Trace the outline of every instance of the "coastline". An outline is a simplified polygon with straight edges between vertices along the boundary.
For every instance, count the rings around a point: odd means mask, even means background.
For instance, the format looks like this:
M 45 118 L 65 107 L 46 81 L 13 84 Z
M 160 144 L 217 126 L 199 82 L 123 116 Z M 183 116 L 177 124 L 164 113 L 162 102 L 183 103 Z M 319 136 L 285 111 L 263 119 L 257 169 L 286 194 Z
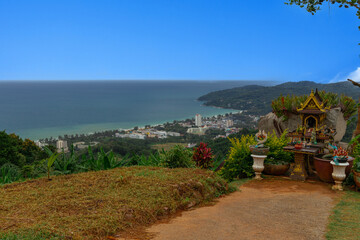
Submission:
M 117 130 L 132 129 L 135 127 L 143 128 L 147 125 L 154 126 L 172 122 L 175 121 L 182 121 L 190 118 L 194 118 L 195 114 L 178 119 L 173 119 L 163 120 L 151 122 L 138 122 L 138 125 L 131 122 L 117 122 L 105 123 L 85 124 L 69 126 L 59 127 L 37 128 L 31 129 L 19 130 L 14 132 L 22 138 L 28 138 L 35 141 L 36 140 L 48 138 L 56 138 L 59 136 L 81 134 L 92 134 L 96 132 L 112 131 Z M 241 110 L 232 109 L 217 107 L 201 105 L 203 107 L 215 109 L 220 111 L 202 114 L 200 114 L 204 117 L 211 117 L 219 115 L 223 115 L 229 113 L 233 113 L 241 111 Z

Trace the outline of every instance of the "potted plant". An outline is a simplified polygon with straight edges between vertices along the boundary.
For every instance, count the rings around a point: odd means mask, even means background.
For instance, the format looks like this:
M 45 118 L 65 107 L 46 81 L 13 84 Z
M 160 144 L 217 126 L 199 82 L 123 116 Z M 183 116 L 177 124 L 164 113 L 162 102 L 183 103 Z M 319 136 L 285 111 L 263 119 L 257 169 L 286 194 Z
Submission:
M 346 150 L 340 147 L 340 148 L 334 150 L 333 157 L 333 161 L 330 162 L 333 167 L 332 178 L 333 178 L 335 183 L 332 188 L 335 190 L 343 190 L 342 183 L 346 176 L 345 170 L 348 165 L 349 167 L 348 158 L 349 158 L 348 153 Z
M 267 147 L 263 144 L 267 141 L 267 135 L 263 129 L 263 131 L 259 130 L 259 132 L 255 135 L 255 139 L 257 142 L 257 144 L 255 145 L 251 145 L 250 148 L 251 153 L 255 155 L 267 155 L 267 154 L 269 151 L 269 147 Z
M 344 162 L 345 161 L 349 163 L 349 164 L 350 165 L 345 168 L 345 173 L 347 177 L 350 173 L 353 165 L 354 158 L 350 156 L 347 157 L 347 160 L 345 157 L 341 152 L 335 153 L 335 149 L 333 154 L 331 154 L 319 155 L 314 157 L 314 166 L 318 176 L 322 181 L 330 183 L 334 182 L 332 174 L 333 172 L 333 166 L 331 163 L 332 160 Z M 337 158 L 336 154 L 339 154 Z M 344 151 L 343 148 L 342 151 Z
M 284 147 L 288 144 L 289 140 L 287 136 L 287 131 L 286 131 L 279 137 L 274 133 L 269 136 L 265 145 L 269 147 L 270 150 L 265 161 L 264 165 L 265 167 L 263 172 L 266 174 L 273 175 L 284 175 L 288 170 L 290 166 L 290 163 L 293 159 L 292 153 L 284 151 L 283 148 Z
M 267 141 L 267 135 L 263 129 L 263 131 L 259 130 L 259 132 L 255 135 L 255 139 L 258 143 L 256 145 L 252 145 L 249 147 L 251 152 L 251 156 L 253 159 L 253 163 L 252 167 L 255 173 L 255 179 L 261 180 L 261 172 L 263 171 L 264 167 L 264 159 L 266 158 L 267 154 L 269 151 L 269 147 L 267 147 L 263 144 Z

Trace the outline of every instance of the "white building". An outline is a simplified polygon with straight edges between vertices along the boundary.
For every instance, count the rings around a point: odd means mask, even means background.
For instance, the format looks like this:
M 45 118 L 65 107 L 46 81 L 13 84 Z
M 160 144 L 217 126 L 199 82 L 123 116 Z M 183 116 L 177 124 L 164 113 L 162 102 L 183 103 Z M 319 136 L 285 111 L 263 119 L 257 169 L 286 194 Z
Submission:
M 168 137 L 169 136 L 173 136 L 178 137 L 182 134 L 175 132 L 167 132 Z
M 40 142 L 40 141 L 37 140 L 33 143 L 35 143 L 35 145 L 41 148 L 48 145 L 48 144 Z
M 61 151 L 68 152 L 68 150 L 67 141 L 62 140 L 58 140 L 56 143 L 57 152 L 63 152 Z
M 201 126 L 202 124 L 202 118 L 200 114 L 196 114 L 195 117 L 195 125 L 197 126 Z
M 232 127 L 234 123 L 233 124 L 233 120 L 229 119 L 227 120 L 225 120 L 225 125 L 227 128 Z
M 200 135 L 204 135 L 206 131 L 207 130 L 209 129 L 204 127 L 204 128 L 199 127 L 201 128 L 191 128 L 187 129 L 187 133 Z

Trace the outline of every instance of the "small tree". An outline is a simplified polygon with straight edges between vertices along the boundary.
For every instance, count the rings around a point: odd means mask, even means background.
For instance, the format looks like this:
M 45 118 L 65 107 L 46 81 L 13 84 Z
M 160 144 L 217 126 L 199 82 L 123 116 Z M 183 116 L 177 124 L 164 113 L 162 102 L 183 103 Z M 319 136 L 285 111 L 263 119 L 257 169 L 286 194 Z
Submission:
M 201 142 L 199 146 L 200 147 L 194 148 L 193 159 L 196 164 L 196 166 L 201 168 L 208 169 L 212 167 L 213 163 L 213 154 L 211 150 L 211 148 L 208 148 L 206 143 Z

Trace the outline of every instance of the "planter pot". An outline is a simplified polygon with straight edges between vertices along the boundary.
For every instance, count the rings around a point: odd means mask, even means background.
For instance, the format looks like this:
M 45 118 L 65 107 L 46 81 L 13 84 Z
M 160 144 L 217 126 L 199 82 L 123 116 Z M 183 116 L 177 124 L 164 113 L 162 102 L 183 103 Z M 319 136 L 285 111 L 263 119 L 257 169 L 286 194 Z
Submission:
M 273 164 L 265 164 L 265 167 L 263 171 L 265 174 L 272 175 L 284 175 L 288 170 L 290 166 L 290 164 L 277 164 L 279 165 Z
M 255 178 L 253 179 L 262 180 L 261 173 L 264 169 L 264 159 L 268 156 L 264 155 L 256 155 L 252 154 L 251 157 L 252 157 L 254 162 L 252 166 L 254 171 L 255 171 Z
M 354 182 L 355 182 L 357 189 L 360 188 L 360 172 L 352 171 L 353 173 Z
M 320 157 L 322 156 L 316 156 L 318 157 L 314 157 L 314 166 L 316 170 L 318 176 L 321 180 L 325 182 L 332 183 L 334 182 L 332 175 L 333 169 L 333 167 L 330 162 L 333 160 L 331 159 L 327 159 Z M 354 158 L 350 157 L 349 158 L 348 160 L 349 166 L 346 167 L 345 171 L 346 175 L 349 175 L 350 172 L 352 167 Z
M 294 147 L 295 149 L 299 150 L 303 148 L 303 145 L 301 144 L 295 144 Z
M 269 153 L 269 148 L 267 147 L 256 147 L 255 145 L 251 145 L 253 146 L 250 146 L 250 150 L 252 154 L 257 155 L 267 155 L 268 151 Z
M 333 166 L 333 171 L 332 176 L 334 180 L 335 184 L 333 185 L 332 189 L 337 190 L 343 190 L 342 183 L 343 181 L 346 177 L 345 170 L 348 165 L 349 167 L 349 163 L 339 163 L 337 164 L 333 161 L 331 161 L 331 165 Z

